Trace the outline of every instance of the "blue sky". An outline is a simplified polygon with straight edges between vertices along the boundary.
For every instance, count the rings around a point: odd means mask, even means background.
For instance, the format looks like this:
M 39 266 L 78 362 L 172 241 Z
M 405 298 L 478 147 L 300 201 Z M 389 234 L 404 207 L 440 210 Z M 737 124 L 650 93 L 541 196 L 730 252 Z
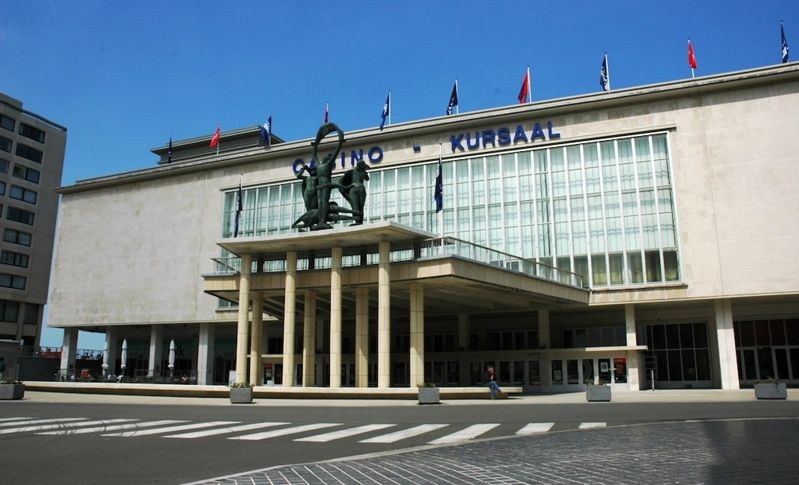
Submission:
M 331 119 L 346 131 L 377 126 L 388 89 L 392 92 L 392 123 L 443 116 L 455 78 L 459 79 L 460 113 L 514 104 L 527 66 L 531 67 L 533 100 L 545 100 L 599 91 L 599 68 L 605 51 L 609 55 L 612 87 L 616 89 L 689 78 L 686 41 L 691 37 L 698 61 L 697 77 L 780 63 L 780 20 L 785 22 L 786 37 L 799 58 L 799 3 L 794 0 L 622 1 L 503 2 L 467 1 L 236 1 L 177 0 L 168 2 L 91 0 L 69 2 L 0 0 L 0 91 L 22 101 L 25 108 L 69 128 L 63 183 L 154 166 L 157 159 L 149 150 L 166 144 L 171 133 L 175 140 L 211 135 L 219 123 L 223 131 L 257 126 L 272 114 L 275 134 L 287 140 L 311 138 L 322 121 L 325 103 L 329 103 Z M 43 345 L 60 346 L 60 332 L 49 328 L 43 335 Z M 82 337 L 79 346 L 100 347 L 99 340 Z

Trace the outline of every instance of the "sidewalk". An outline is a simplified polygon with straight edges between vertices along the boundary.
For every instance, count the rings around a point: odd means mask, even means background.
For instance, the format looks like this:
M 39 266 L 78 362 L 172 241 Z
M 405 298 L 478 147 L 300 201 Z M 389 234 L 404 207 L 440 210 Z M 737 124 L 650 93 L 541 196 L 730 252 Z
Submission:
M 189 397 L 113 394 L 87 394 L 71 392 L 54 392 L 26 390 L 23 401 L 45 403 L 105 403 L 110 404 L 224 406 L 231 406 L 228 397 Z M 611 403 L 638 403 L 734 402 L 755 401 L 753 389 L 740 390 L 666 390 L 627 392 L 614 392 Z M 250 406 L 366 407 L 391 406 L 419 406 L 415 400 L 401 399 L 326 399 L 310 398 L 304 399 L 260 398 L 256 397 Z M 558 394 L 513 396 L 505 400 L 466 399 L 442 400 L 440 406 L 452 406 L 481 404 L 495 406 L 549 404 L 583 404 L 596 406 L 609 405 L 608 403 L 587 403 L 584 392 Z M 788 389 L 788 400 L 799 400 L 799 389 Z

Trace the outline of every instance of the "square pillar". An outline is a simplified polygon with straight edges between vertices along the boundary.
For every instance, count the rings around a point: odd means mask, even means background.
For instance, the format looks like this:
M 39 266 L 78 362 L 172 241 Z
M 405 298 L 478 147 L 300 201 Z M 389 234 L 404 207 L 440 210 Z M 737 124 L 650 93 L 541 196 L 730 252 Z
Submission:
M 303 324 L 303 352 L 302 356 L 303 374 L 303 387 L 316 386 L 316 376 L 314 371 L 316 363 L 316 335 L 317 329 L 316 325 L 317 315 L 317 296 L 315 292 L 306 289 L 305 294 Z
M 75 372 L 78 336 L 79 332 L 77 328 L 64 328 L 62 348 L 61 349 L 61 359 L 59 371 L 59 380 L 68 380 Z
M 263 346 L 263 294 L 257 293 L 253 295 L 251 323 L 250 350 L 250 384 L 254 386 L 263 384 L 263 367 L 261 358 Z
M 424 286 L 420 283 L 411 283 L 410 288 L 410 353 L 409 359 L 410 367 L 410 387 L 420 387 L 425 382 L 424 367 Z
M 639 376 L 640 353 L 634 349 L 627 352 L 627 362 L 628 386 L 630 391 L 640 391 Z M 637 328 L 635 314 L 635 304 L 627 304 L 624 306 L 625 312 L 626 346 L 630 347 L 637 346 Z
M 284 306 L 283 349 L 283 378 L 282 385 L 288 387 L 293 387 L 295 383 L 295 341 L 296 305 L 296 285 L 297 255 L 296 251 L 287 251 L 286 258 L 285 293 Z
M 147 377 L 152 379 L 162 372 L 160 368 L 163 358 L 163 326 L 159 325 L 152 325 L 151 327 L 149 347 L 148 372 Z
M 116 375 L 117 342 L 117 329 L 107 328 L 105 338 L 105 346 L 107 350 L 107 358 L 103 363 L 104 367 L 103 369 L 105 379 Z
M 543 309 L 538 311 L 538 331 L 539 347 L 547 349 L 551 347 L 550 342 L 550 317 L 549 310 Z
M 459 353 L 459 371 L 458 382 L 460 386 L 468 386 L 470 377 L 469 372 L 470 372 L 468 360 L 466 356 L 468 351 L 475 350 L 470 348 L 470 315 L 462 312 L 457 315 L 458 321 L 458 343 L 460 352 Z
M 237 333 L 236 356 L 236 376 L 235 383 L 239 385 L 243 385 L 247 383 L 247 365 L 249 309 L 252 259 L 251 255 L 241 255 L 241 266 L 239 282 L 239 293 L 238 316 Z
M 379 247 L 378 290 L 378 347 L 377 351 L 378 363 L 378 387 L 382 388 L 386 388 L 390 386 L 390 335 L 391 331 L 390 318 L 390 243 L 387 241 L 380 241 Z
M 738 373 L 734 336 L 733 317 L 730 299 L 714 300 L 715 340 L 716 348 L 718 355 L 719 374 L 721 389 L 725 389 L 735 390 L 740 388 Z
M 341 388 L 342 358 L 341 354 L 342 346 L 342 261 L 343 249 L 337 246 L 332 248 L 331 260 L 331 276 L 330 280 L 331 288 L 330 315 L 330 388 Z
M 197 357 L 197 385 L 208 385 L 213 383 L 214 342 L 215 340 L 215 328 L 214 324 L 205 323 L 200 324 Z M 159 340 L 159 348 L 160 346 L 160 338 Z
M 369 322 L 368 318 L 369 302 L 369 291 L 368 287 L 359 287 L 356 291 L 355 354 L 355 361 L 356 387 L 368 387 L 368 338 Z

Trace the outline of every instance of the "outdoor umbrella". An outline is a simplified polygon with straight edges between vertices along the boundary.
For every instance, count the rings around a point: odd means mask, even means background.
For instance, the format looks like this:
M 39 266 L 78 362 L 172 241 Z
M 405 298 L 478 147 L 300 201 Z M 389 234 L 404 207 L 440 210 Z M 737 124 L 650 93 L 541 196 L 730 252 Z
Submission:
M 169 350 L 169 355 L 168 366 L 170 370 L 170 376 L 171 376 L 174 370 L 175 364 L 175 354 L 176 348 L 174 339 L 172 339 L 170 343 Z
M 103 375 L 107 375 L 108 371 L 109 363 L 108 365 L 109 353 L 108 342 L 106 341 L 103 351 L 103 357 L 102 361 Z
M 123 375 L 124 373 L 125 368 L 126 370 L 127 355 L 128 350 L 127 341 L 128 340 L 124 339 L 122 344 L 121 353 L 121 367 L 123 371 Z

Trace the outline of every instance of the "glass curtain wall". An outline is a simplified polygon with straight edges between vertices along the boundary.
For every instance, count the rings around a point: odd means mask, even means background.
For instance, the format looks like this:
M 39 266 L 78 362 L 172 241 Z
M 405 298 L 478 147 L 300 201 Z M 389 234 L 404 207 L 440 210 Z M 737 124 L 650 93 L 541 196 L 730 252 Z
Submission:
M 392 221 L 476 243 L 583 275 L 593 288 L 673 282 L 680 279 L 677 235 L 667 132 L 627 137 L 540 148 L 496 155 L 468 157 L 443 163 L 443 212 L 437 215 L 433 197 L 438 162 L 408 166 L 371 169 L 368 183 L 365 222 Z M 293 222 L 305 212 L 299 181 L 245 189 L 238 234 L 246 237 L 289 233 Z M 236 190 L 225 192 L 222 237 L 233 237 L 236 209 Z M 335 191 L 330 199 L 346 206 L 340 194 Z

